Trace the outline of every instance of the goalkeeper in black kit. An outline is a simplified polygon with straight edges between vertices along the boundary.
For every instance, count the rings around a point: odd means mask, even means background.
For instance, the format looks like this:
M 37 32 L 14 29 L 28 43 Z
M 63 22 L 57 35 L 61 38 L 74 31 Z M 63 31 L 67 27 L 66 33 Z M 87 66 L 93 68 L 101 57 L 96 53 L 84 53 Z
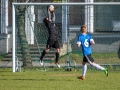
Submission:
M 44 52 L 41 53 L 40 60 L 40 64 L 43 65 L 43 58 L 47 52 L 50 52 L 48 51 L 52 48 L 55 48 L 56 50 L 55 56 L 56 56 L 55 60 L 55 64 L 60 68 L 60 66 L 58 62 L 59 58 L 60 46 L 58 40 L 59 35 L 58 30 L 55 24 L 55 18 L 54 7 L 55 6 L 51 5 L 47 7 L 48 15 L 48 17 L 44 18 L 43 21 L 48 30 L 49 36 L 47 42 L 46 49 L 42 51 Z

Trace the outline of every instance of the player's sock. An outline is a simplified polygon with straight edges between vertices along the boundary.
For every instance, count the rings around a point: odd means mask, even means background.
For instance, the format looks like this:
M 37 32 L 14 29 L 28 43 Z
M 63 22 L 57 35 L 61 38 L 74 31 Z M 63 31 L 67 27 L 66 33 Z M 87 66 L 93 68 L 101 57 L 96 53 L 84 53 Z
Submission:
M 40 60 L 42 60 L 46 53 L 45 50 L 44 50 L 41 55 Z
M 86 74 L 87 69 L 87 65 L 85 64 L 86 65 L 82 65 L 82 76 L 85 76 Z
M 95 63 L 93 63 L 92 66 L 96 68 L 101 70 L 105 70 L 106 69 L 101 66 Z
M 108 74 L 108 68 L 107 70 L 105 67 L 104 72 L 107 78 Z
M 56 52 L 56 61 L 54 61 L 58 63 L 59 55 L 60 54 Z
M 58 62 L 59 57 L 59 53 L 56 52 L 56 58 L 55 63 L 58 67 L 59 69 L 60 67 L 60 66 Z

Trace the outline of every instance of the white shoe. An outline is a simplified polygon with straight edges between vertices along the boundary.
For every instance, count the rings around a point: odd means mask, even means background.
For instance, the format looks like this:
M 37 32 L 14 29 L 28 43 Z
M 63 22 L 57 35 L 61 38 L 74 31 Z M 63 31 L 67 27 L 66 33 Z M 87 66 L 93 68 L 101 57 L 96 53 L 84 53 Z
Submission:
M 40 65 L 44 66 L 43 65 L 43 61 L 41 60 L 40 60 Z
M 60 67 L 59 63 L 54 63 L 56 64 L 59 69 Z

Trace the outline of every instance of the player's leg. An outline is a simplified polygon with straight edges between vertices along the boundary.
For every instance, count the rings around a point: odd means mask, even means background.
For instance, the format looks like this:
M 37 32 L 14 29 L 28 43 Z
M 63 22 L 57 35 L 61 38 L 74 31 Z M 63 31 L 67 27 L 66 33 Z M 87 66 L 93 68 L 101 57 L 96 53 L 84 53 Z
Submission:
M 82 76 L 84 76 L 85 77 L 87 69 L 87 65 L 86 62 L 83 62 L 82 65 Z
M 55 53 L 56 57 L 55 63 L 56 62 L 57 64 L 59 59 L 59 55 L 60 49 L 59 48 L 56 49 L 56 55 Z
M 107 69 L 103 67 L 98 64 L 94 63 L 94 59 L 90 56 L 92 55 L 90 55 L 86 56 L 86 57 L 90 65 L 100 70 L 103 70 L 105 73 L 107 77 L 108 75 L 108 70 Z
M 43 60 L 43 58 L 48 51 L 49 53 L 49 49 L 47 47 L 45 50 L 43 50 L 42 54 L 41 52 L 40 60 Z
M 43 58 L 48 51 L 49 53 L 49 49 L 47 48 L 44 50 L 43 51 L 41 54 L 40 59 L 40 64 L 43 65 Z
M 60 49 L 58 48 L 57 47 L 56 52 L 55 56 L 56 55 L 55 63 L 60 69 L 59 61 L 58 63 L 59 57 Z
M 85 77 L 87 70 L 87 59 L 85 57 L 84 55 L 82 65 L 82 75 L 79 77 L 76 78 L 84 80 L 85 78 Z
M 92 65 L 94 67 L 100 70 L 103 70 L 106 76 L 108 76 L 108 70 L 105 68 L 101 66 L 100 65 L 93 62 Z
M 59 61 L 58 63 L 59 59 L 60 47 L 58 40 L 55 40 L 53 45 L 52 46 L 52 47 L 57 49 L 56 50 L 55 57 L 56 55 L 55 59 L 55 63 L 60 69 Z
M 87 66 L 86 62 L 83 62 L 82 65 L 82 75 L 79 77 L 76 78 L 83 80 L 85 79 L 86 72 L 87 70 Z
M 48 38 L 46 48 L 47 49 L 43 50 L 42 54 L 41 52 L 40 60 L 40 64 L 43 65 L 43 58 L 48 51 L 49 53 L 49 51 L 51 47 L 50 42 L 51 42 Z

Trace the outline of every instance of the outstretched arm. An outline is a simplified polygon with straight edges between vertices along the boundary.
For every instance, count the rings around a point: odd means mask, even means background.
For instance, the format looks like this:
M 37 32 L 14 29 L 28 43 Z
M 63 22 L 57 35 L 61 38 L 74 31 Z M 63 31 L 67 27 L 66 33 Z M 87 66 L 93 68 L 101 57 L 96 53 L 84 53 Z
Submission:
M 48 19 L 50 21 L 55 22 L 55 18 L 54 7 L 55 6 L 51 5 L 47 7 Z
M 55 14 L 56 13 L 52 12 L 52 21 L 55 22 Z
M 51 18 L 51 13 L 49 9 L 48 9 L 47 13 L 48 11 L 48 20 L 51 21 L 52 21 Z

